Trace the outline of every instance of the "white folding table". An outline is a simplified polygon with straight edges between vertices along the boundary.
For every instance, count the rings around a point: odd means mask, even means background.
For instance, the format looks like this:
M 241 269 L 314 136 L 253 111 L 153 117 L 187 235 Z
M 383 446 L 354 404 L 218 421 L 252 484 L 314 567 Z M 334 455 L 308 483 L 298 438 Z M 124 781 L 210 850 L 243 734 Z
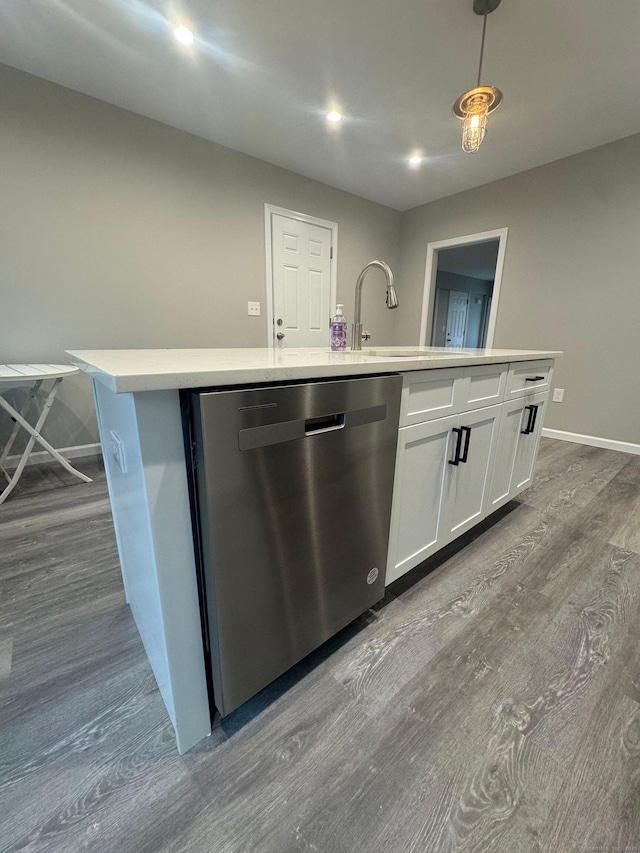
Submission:
M 7 442 L 0 455 L 0 471 L 9 483 L 0 494 L 0 505 L 4 502 L 16 485 L 27 463 L 30 454 L 36 442 L 40 445 L 67 470 L 86 483 L 92 480 L 77 470 L 40 434 L 54 401 L 59 386 L 64 378 L 79 372 L 77 368 L 69 365 L 49 364 L 13 364 L 0 366 L 0 408 L 4 409 L 15 424 Z M 6 472 L 4 465 L 21 426 L 30 437 L 12 477 Z M 13 387 L 26 384 L 32 387 L 19 413 L 1 394 Z M 53 380 L 46 396 L 44 404 L 34 426 L 25 417 L 38 397 L 42 385 L 49 380 Z

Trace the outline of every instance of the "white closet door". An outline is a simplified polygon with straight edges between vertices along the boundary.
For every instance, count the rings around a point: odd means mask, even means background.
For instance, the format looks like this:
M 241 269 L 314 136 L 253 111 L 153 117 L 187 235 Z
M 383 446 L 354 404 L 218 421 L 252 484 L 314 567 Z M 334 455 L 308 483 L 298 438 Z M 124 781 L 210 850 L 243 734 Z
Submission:
M 329 347 L 329 325 L 332 307 L 330 303 L 331 293 L 331 229 L 283 216 L 274 214 L 272 220 L 273 296 L 274 314 L 274 341 L 280 347 Z
M 463 347 L 466 329 L 469 294 L 465 292 L 450 291 L 445 347 Z

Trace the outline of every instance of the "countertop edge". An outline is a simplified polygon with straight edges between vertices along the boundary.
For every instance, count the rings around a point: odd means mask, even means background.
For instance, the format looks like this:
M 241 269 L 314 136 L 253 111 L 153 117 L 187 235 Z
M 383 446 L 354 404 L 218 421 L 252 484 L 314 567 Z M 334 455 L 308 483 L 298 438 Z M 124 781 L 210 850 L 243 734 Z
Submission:
M 280 381 L 287 381 L 394 373 L 488 364 L 554 359 L 563 356 L 563 351 L 496 351 L 487 355 L 453 356 L 449 358 L 409 357 L 383 357 L 365 356 L 368 361 L 359 363 L 303 364 L 235 366 L 188 370 L 178 369 L 154 372 L 111 372 L 102 368 L 90 359 L 91 351 L 65 351 L 72 364 L 116 394 L 149 391 L 175 390 Z M 96 351 L 97 356 L 105 351 Z

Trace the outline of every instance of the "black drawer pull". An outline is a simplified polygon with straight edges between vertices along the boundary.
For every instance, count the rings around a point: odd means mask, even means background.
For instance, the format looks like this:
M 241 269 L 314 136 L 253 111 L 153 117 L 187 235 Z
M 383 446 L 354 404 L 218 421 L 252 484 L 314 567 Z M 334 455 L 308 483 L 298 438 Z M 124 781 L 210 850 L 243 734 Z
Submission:
M 525 382 L 534 382 L 541 381 L 545 379 L 545 376 L 536 376 L 532 377 L 527 377 L 525 378 Z
M 532 433 L 534 429 L 537 415 L 538 405 L 529 405 L 524 407 L 524 411 L 528 411 L 528 418 L 527 425 L 524 430 L 521 430 L 521 433 L 527 435 Z
M 448 460 L 448 463 L 455 466 L 459 465 L 460 459 L 460 454 L 462 438 L 462 430 L 458 428 L 453 428 L 452 431 L 457 434 L 457 438 L 455 451 L 453 460 Z
M 471 432 L 471 428 L 463 426 L 461 429 L 466 433 L 465 438 L 465 443 L 460 462 L 465 463 L 467 462 L 469 450 L 470 438 Z

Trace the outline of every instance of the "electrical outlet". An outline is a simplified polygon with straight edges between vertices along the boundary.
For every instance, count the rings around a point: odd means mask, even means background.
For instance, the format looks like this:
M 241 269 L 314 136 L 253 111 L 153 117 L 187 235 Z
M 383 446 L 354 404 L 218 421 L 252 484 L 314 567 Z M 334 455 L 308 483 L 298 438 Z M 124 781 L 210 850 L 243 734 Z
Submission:
M 260 316 L 261 311 L 260 310 L 260 302 L 248 302 L 248 316 Z
M 124 452 L 124 447 L 120 438 L 115 432 L 110 431 L 110 449 L 111 455 L 116 464 L 120 469 L 122 473 L 126 473 L 126 462 Z
M 557 402 L 562 403 L 564 396 L 564 388 L 555 388 L 553 392 L 553 396 L 552 398 L 553 402 Z

